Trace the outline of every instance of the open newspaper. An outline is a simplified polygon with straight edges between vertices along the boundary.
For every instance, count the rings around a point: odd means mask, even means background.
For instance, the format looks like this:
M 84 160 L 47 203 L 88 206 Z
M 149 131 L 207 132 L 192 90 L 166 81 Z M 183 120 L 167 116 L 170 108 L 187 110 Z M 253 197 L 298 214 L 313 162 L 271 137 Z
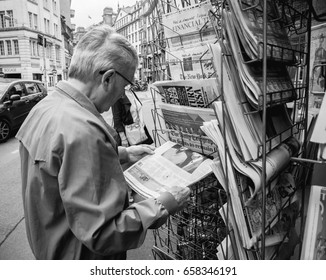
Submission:
M 212 173 L 211 164 L 213 161 L 202 155 L 171 141 L 168 141 L 155 150 L 155 154 L 146 156 L 124 171 L 125 177 L 130 187 L 135 191 L 146 198 L 151 197 L 158 197 L 163 192 L 169 192 L 176 186 L 183 187 L 187 187 L 199 181 Z

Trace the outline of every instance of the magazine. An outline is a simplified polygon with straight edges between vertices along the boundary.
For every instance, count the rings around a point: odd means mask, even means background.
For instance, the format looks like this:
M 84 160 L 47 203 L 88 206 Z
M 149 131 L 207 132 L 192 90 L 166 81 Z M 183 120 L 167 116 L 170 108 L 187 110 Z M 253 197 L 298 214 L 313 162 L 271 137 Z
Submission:
M 326 260 L 326 200 L 326 187 L 319 185 L 312 185 L 311 188 L 308 206 L 308 210 L 307 215 L 304 235 L 301 259 L 306 260 Z
M 156 86 L 159 92 L 163 98 L 163 102 L 171 104 L 181 105 L 193 107 L 201 107 L 206 108 L 211 106 L 212 102 L 218 99 L 219 97 L 217 82 L 215 78 L 208 79 L 201 79 L 179 80 L 158 81 L 152 84 Z
M 178 143 L 194 151 L 207 155 L 211 156 L 215 156 L 217 150 L 216 146 L 212 140 L 204 134 L 205 133 L 200 129 L 204 122 L 212 120 L 216 118 L 215 113 L 213 109 L 205 108 L 199 108 L 161 103 L 159 106 L 161 110 L 165 125 L 168 131 L 169 139 L 170 141 Z
M 210 166 L 212 160 L 181 145 L 170 141 L 168 141 L 155 150 L 155 154 L 146 156 L 124 171 L 125 178 L 129 185 L 134 191 L 147 198 L 152 197 L 158 197 L 163 192 L 170 192 L 175 186 L 184 187 L 188 187 L 204 178 L 213 172 Z
M 326 117 L 326 99 L 324 98 L 314 127 L 313 130 L 311 138 L 311 142 L 322 144 L 326 144 L 326 121 L 325 123 Z

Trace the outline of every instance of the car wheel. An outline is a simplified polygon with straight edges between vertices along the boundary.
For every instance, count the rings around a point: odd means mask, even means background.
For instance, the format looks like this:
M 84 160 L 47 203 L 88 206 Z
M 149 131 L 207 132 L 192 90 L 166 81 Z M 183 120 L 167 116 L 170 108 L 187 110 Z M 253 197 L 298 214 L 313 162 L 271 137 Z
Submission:
M 0 143 L 3 142 L 7 141 L 11 133 L 11 127 L 9 123 L 5 120 L 0 119 Z

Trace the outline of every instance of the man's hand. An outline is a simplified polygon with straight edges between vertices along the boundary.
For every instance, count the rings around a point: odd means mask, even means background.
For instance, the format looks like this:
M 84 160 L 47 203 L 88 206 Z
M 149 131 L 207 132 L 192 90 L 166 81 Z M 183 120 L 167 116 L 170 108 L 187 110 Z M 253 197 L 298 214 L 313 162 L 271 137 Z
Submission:
M 154 154 L 155 147 L 150 145 L 147 145 L 143 144 L 145 145 L 131 146 L 126 148 L 129 157 L 129 161 L 130 163 L 134 163 L 136 162 L 145 156 L 149 154 Z
M 178 204 L 179 209 L 177 210 L 179 211 L 181 210 L 186 206 L 190 199 L 190 194 L 191 192 L 189 188 L 188 187 L 184 187 L 174 186 L 170 192 L 174 197 L 176 200 Z

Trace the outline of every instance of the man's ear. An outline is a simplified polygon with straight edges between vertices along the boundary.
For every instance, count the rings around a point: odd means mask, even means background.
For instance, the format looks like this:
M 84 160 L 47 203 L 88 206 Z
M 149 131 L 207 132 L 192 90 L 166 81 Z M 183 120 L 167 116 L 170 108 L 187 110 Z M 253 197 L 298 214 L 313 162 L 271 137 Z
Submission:
M 115 72 L 114 69 L 111 69 L 107 71 L 103 74 L 102 79 L 102 83 L 106 83 L 104 82 L 108 83 L 110 82 L 110 78 L 112 77 Z

